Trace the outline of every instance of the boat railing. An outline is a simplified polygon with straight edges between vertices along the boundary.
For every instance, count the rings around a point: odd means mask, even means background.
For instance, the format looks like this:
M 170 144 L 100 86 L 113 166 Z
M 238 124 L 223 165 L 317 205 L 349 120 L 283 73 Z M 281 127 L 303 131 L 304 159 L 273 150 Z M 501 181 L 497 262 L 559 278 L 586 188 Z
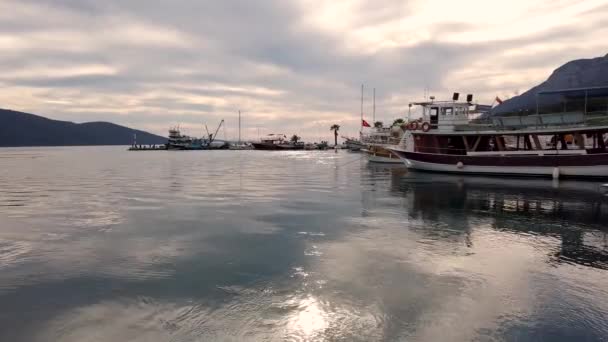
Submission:
M 455 125 L 455 131 L 485 131 L 489 130 L 508 131 L 523 129 L 540 129 L 552 127 L 557 127 L 606 126 L 608 125 L 608 113 L 601 111 L 599 112 L 569 112 L 538 114 L 516 114 L 500 116 L 490 116 L 474 118 L 470 120 L 467 124 Z
M 398 145 L 402 139 L 401 135 L 400 137 L 392 136 L 384 136 L 382 137 L 375 137 L 377 138 L 369 137 L 363 137 L 362 139 L 362 143 L 369 144 L 390 145 Z
M 494 147 L 484 151 L 470 151 L 465 148 L 447 147 L 440 147 L 427 145 L 421 146 L 419 145 L 415 147 L 415 151 L 421 153 L 441 154 L 452 155 L 490 156 L 493 155 L 566 155 L 584 155 L 593 153 L 593 151 L 586 149 L 581 149 L 567 150 L 554 148 L 538 149 L 524 150 L 513 147 L 512 146 L 502 150 L 498 149 Z

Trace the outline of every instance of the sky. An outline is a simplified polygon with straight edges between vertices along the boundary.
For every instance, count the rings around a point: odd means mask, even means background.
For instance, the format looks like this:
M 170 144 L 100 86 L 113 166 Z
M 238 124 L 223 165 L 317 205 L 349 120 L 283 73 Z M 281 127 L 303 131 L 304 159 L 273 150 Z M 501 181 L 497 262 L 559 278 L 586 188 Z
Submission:
M 364 84 L 364 116 L 371 124 L 373 87 L 376 91 L 376 119 L 386 122 L 405 115 L 408 102 L 424 99 L 425 93 L 441 99 L 451 97 L 452 92 L 472 93 L 479 103 L 491 103 L 496 96 L 506 98 L 525 91 L 546 79 L 554 69 L 571 60 L 606 55 L 608 0 L 513 0 L 509 1 L 469 0 L 452 1 L 442 0 L 221 0 L 0 0 L 0 107 L 34 113 L 54 119 L 78 122 L 107 121 L 164 135 L 169 127 L 179 125 L 185 133 L 196 136 L 203 135 L 203 123 L 215 128 L 221 119 L 226 119 L 226 131 L 220 131 L 220 137 L 236 138 L 238 110 L 242 110 L 242 136 L 248 140 L 270 133 L 297 134 L 309 141 L 333 139 L 329 126 L 339 123 L 342 135 L 357 135 L 360 123 L 361 84 Z

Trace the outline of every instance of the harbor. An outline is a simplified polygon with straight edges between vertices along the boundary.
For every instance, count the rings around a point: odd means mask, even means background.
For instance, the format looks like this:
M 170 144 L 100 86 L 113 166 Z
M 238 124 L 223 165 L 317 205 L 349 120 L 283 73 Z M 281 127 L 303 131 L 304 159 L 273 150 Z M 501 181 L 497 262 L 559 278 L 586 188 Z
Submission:
M 283 1 L 0 0 L 0 342 L 608 342 L 608 52 L 606 47 L 608 0 L 560 1 L 401 1 L 397 0 Z
M 243 336 L 280 341 L 287 335 L 312 340 L 338 336 L 372 342 L 386 335 L 385 326 L 390 325 L 410 333 L 418 330 L 407 323 L 430 315 L 452 333 L 486 335 L 475 327 L 495 324 L 477 319 L 451 320 L 477 312 L 516 326 L 519 334 L 530 333 L 530 321 L 542 326 L 546 334 L 562 333 L 583 340 L 602 340 L 605 331 L 605 287 L 608 268 L 608 199 L 598 191 L 603 182 L 478 176 L 407 171 L 405 165 L 369 163 L 365 154 L 346 151 L 233 151 L 229 150 L 137 153 L 111 147 L 90 147 L 10 149 L 4 152 L 0 199 L 7 205 L 0 212 L 2 227 L 3 264 L 0 311 L 11 330 L 0 330 L 2 340 L 29 340 L 32 325 L 52 337 L 69 332 L 80 337 L 107 326 L 124 341 L 133 333 L 163 335 L 168 323 L 176 340 L 212 340 L 216 330 L 239 341 Z M 571 310 L 584 313 L 587 325 L 572 324 Z M 311 318 L 317 322 L 306 329 L 303 324 Z M 421 311 L 402 312 L 412 306 Z M 43 312 L 33 316 L 33 307 Z M 365 329 L 351 328 L 365 323 Z M 228 333 L 223 326 L 234 326 Z
M 137 145 L 135 136 L 131 151 L 188 150 L 211 150 L 215 149 L 284 151 L 341 149 L 364 154 L 370 163 L 402 164 L 411 170 L 449 173 L 518 176 L 539 176 L 557 179 L 565 177 L 582 178 L 608 178 L 608 87 L 576 88 L 539 92 L 536 97 L 536 111 L 492 115 L 493 105 L 475 103 L 473 94 L 467 94 L 465 102 L 460 100 L 460 93 L 455 92 L 450 100 L 437 100 L 432 96 L 424 101 L 410 102 L 407 106 L 407 114 L 394 119 L 391 125 L 385 127 L 383 121 L 376 121 L 376 94 L 374 88 L 373 95 L 372 127 L 364 117 L 363 104 L 364 86 L 361 90 L 361 126 L 358 138 L 342 136 L 343 142 L 338 144 L 340 125 L 332 125 L 329 130 L 335 135 L 333 148 L 326 140 L 319 143 L 305 143 L 300 136 L 271 133 L 254 141 L 241 142 L 241 114 L 239 110 L 239 143 L 217 139 L 217 134 L 225 120 L 221 121 L 214 133 L 209 133 L 203 138 L 194 138 L 181 134 L 179 127 L 170 129 L 167 143 L 163 145 Z M 551 98 L 548 105 L 542 102 L 545 97 Z

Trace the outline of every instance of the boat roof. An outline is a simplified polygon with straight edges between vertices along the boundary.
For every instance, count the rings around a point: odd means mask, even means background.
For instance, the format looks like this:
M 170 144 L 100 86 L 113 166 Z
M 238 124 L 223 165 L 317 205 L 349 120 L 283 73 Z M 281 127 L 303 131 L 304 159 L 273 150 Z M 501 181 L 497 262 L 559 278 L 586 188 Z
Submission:
M 433 105 L 440 106 L 444 106 L 448 105 L 453 106 L 465 106 L 467 107 L 476 105 L 476 103 L 463 102 L 449 101 L 437 101 L 431 100 L 433 101 L 412 102 L 408 105 L 429 106 Z
M 608 97 L 608 85 L 604 86 L 588 87 L 572 88 L 540 91 L 536 94 L 541 95 L 561 94 L 567 97 L 574 98 L 594 97 Z
M 601 132 L 608 132 L 608 125 L 604 125 L 602 126 L 594 126 L 560 127 L 536 129 L 528 129 L 502 130 L 490 129 L 487 127 L 479 127 L 479 130 L 472 130 L 446 131 L 432 130 L 428 132 L 416 131 L 411 133 L 415 135 L 426 135 L 459 136 L 476 136 L 483 135 L 487 136 L 502 135 L 521 135 L 526 134 L 547 135 L 569 133 L 578 133 Z

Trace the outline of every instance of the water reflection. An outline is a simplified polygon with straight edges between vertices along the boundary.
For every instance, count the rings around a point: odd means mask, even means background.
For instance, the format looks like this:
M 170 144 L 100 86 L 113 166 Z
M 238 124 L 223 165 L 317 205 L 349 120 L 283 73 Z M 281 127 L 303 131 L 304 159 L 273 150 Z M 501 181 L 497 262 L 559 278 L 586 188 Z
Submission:
M 356 154 L 327 152 L 259 153 L 255 151 L 195 153 L 128 153 L 116 148 L 36 150 L 37 159 L 0 158 L 0 201 L 20 203 L 0 210 L 0 341 L 107 341 L 112 340 L 161 341 L 387 341 L 520 340 L 561 339 L 596 340 L 608 333 L 608 274 L 606 270 L 606 200 L 595 193 L 592 183 L 548 183 L 541 180 L 509 180 L 408 173 L 402 166 L 368 164 Z
M 328 320 L 328 313 L 323 310 L 321 305 L 318 300 L 312 296 L 309 296 L 298 301 L 291 301 L 284 303 L 287 305 L 293 305 L 297 307 L 296 311 L 287 319 L 286 330 L 286 339 L 295 338 L 305 340 L 312 340 L 322 338 L 324 331 L 329 327 Z
M 411 218 L 433 223 L 441 222 L 446 223 L 452 232 L 464 235 L 470 245 L 470 230 L 481 223 L 490 223 L 494 229 L 510 231 L 523 234 L 531 234 L 555 237 L 561 240 L 561 248 L 550 260 L 554 262 L 569 262 L 608 270 L 608 232 L 605 224 L 608 220 L 608 198 L 600 193 L 598 183 L 588 182 L 560 182 L 557 186 L 551 181 L 535 179 L 506 179 L 478 177 L 465 177 L 449 175 L 416 174 L 411 176 L 392 178 L 391 191 L 396 195 L 406 197 L 408 214 Z M 435 229 L 422 231 L 432 235 L 438 234 Z

